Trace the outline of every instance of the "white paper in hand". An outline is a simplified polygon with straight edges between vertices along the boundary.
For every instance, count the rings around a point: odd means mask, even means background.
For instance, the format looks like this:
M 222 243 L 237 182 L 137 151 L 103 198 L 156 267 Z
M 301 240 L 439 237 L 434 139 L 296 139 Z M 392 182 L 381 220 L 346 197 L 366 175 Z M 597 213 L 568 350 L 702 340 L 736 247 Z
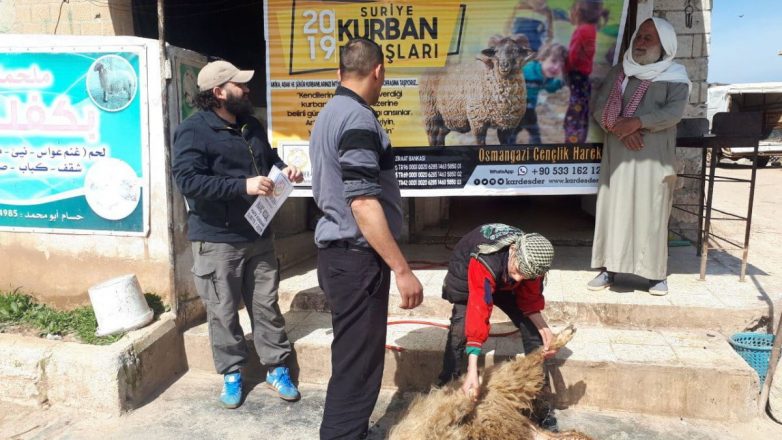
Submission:
M 264 231 L 273 218 L 279 208 L 289 196 L 293 189 L 292 183 L 288 178 L 278 167 L 274 166 L 271 170 L 268 177 L 274 182 L 274 187 L 271 195 L 265 196 L 258 196 L 250 208 L 245 214 L 245 217 L 259 235 L 262 235 Z

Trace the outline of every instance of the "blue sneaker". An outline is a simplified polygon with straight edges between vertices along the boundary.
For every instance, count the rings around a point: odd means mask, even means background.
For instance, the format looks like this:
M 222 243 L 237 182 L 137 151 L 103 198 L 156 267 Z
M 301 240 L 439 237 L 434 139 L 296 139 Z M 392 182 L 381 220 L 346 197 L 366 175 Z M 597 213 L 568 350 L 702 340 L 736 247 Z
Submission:
M 267 371 L 266 385 L 277 392 L 280 398 L 287 401 L 295 401 L 300 399 L 300 394 L 298 390 L 291 380 L 288 367 L 280 366 Z
M 598 275 L 587 283 L 587 288 L 592 291 L 596 291 L 605 289 L 613 286 L 615 273 L 606 271 L 601 271 Z
M 653 295 L 658 296 L 663 296 L 668 294 L 668 290 L 667 279 L 661 280 L 649 280 L 649 286 L 648 292 Z
M 220 398 L 220 402 L 225 408 L 234 409 L 240 405 L 242 397 L 242 381 L 241 372 L 237 371 L 238 372 L 229 373 L 224 375 L 224 386 Z

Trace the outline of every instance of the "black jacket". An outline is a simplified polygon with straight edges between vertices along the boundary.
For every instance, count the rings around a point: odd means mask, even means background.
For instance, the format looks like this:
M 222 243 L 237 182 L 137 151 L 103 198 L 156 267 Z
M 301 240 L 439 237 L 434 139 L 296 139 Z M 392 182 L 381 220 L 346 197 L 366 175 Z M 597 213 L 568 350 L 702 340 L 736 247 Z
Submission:
M 237 120 L 237 124 L 231 125 L 212 111 L 200 111 L 181 123 L 174 134 L 172 171 L 178 187 L 187 200 L 189 210 L 188 223 L 188 239 L 192 241 L 205 241 L 227 243 L 255 241 L 259 236 L 243 216 L 256 197 L 246 195 L 246 179 L 260 175 L 267 175 L 274 164 L 281 169 L 286 166 L 268 142 L 265 130 L 257 119 L 250 117 Z M 264 232 L 264 238 L 272 233 L 269 227 Z
M 442 297 L 452 303 L 466 304 L 469 296 L 468 281 L 468 266 L 471 258 L 475 258 L 486 267 L 496 281 L 498 290 L 505 290 L 506 286 L 503 280 L 508 279 L 507 273 L 509 246 L 493 254 L 477 254 L 478 246 L 496 242 L 496 237 L 487 237 L 483 231 L 485 225 L 474 229 L 466 234 L 459 241 L 452 252 L 443 286 Z M 513 231 L 522 232 L 513 227 Z

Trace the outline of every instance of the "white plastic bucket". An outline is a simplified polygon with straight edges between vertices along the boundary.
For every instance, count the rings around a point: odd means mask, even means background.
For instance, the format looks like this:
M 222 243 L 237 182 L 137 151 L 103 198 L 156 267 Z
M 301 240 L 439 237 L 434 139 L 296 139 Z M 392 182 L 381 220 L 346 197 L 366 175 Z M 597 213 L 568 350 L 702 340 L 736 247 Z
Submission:
M 143 295 L 138 281 L 135 275 L 131 274 L 111 279 L 88 289 L 88 293 L 92 304 L 98 325 L 96 336 L 104 336 L 135 329 L 145 326 L 153 319 L 153 312 L 149 307 Z

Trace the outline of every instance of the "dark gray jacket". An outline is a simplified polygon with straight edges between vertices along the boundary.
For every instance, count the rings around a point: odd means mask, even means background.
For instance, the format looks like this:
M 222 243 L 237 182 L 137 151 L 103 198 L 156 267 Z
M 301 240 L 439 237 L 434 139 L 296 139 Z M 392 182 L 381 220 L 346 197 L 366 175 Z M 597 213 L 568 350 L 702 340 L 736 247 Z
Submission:
M 243 216 L 256 197 L 246 195 L 246 179 L 260 175 L 267 175 L 274 164 L 281 169 L 286 166 L 268 142 L 265 130 L 258 120 L 252 117 L 238 119 L 236 125 L 231 125 L 212 111 L 200 111 L 184 121 L 178 126 L 174 135 L 173 148 L 172 171 L 179 189 L 186 198 L 189 207 L 188 224 L 188 239 L 192 241 L 204 241 L 226 243 L 246 242 L 258 239 L 258 235 Z M 264 237 L 271 235 L 271 227 L 264 230 Z

